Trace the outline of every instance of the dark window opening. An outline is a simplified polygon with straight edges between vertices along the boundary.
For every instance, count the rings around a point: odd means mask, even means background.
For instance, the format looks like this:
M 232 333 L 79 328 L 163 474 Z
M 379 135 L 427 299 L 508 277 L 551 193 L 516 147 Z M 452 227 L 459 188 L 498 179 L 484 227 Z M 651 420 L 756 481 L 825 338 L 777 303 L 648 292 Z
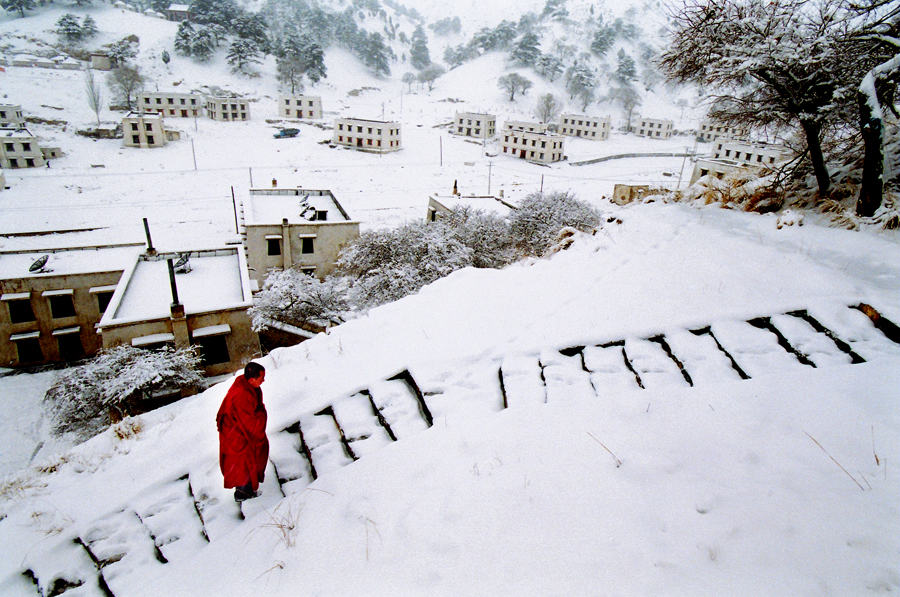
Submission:
M 216 336 L 211 336 L 195 339 L 195 344 L 198 345 L 203 363 L 206 366 L 230 362 L 230 357 L 228 351 L 226 335 L 218 335 Z
M 11 323 L 18 323 L 31 322 L 36 320 L 31 304 L 30 299 L 20 299 L 16 300 L 7 301 Z
M 85 351 L 79 333 L 71 333 L 57 336 L 60 358 L 67 361 L 79 359 L 85 357 Z
M 98 309 L 101 314 L 105 313 L 105 312 L 108 307 L 112 297 L 114 293 L 113 291 L 97 292 Z
M 268 256 L 277 256 L 282 254 L 281 249 L 281 239 L 267 239 L 268 249 Z
M 61 318 L 72 317 L 76 315 L 72 295 L 58 295 L 54 296 L 50 296 L 49 299 L 51 314 L 52 318 L 57 319 Z
M 20 364 L 44 361 L 44 357 L 40 345 L 39 338 L 27 338 L 29 339 L 16 340 L 15 342 L 18 354 L 18 360 Z
M 306 254 L 310 254 L 314 253 L 314 247 L 313 238 L 301 238 L 302 244 L 301 253 Z

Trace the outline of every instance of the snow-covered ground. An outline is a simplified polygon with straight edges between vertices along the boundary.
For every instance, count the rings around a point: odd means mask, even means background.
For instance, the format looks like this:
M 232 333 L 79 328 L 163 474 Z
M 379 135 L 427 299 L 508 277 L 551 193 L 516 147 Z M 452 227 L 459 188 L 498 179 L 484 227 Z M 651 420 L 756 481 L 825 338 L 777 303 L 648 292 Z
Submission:
M 221 55 L 207 66 L 174 55 L 168 68 L 157 57 L 174 37 L 175 24 L 99 6 L 88 8 L 108 41 L 139 31 L 142 69 L 163 89 L 215 85 L 255 97 L 249 123 L 169 119 L 183 139 L 158 150 L 124 149 L 118 141 L 89 140 L 72 133 L 93 123 L 80 73 L 9 67 L 0 76 L 3 102 L 20 103 L 27 114 L 69 123 L 29 127 L 68 155 L 47 168 L 6 172 L 9 190 L 0 192 L 0 249 L 43 248 L 52 244 L 142 241 L 142 216 L 149 219 L 155 247 L 169 251 L 220 245 L 235 236 L 232 187 L 239 201 L 251 184 L 328 188 L 365 230 L 424 217 L 428 194 L 449 192 L 455 180 L 463 194 L 500 193 L 513 203 L 536 190 L 570 190 L 610 215 L 603 229 L 548 259 L 528 261 L 499 271 L 466 269 L 303 344 L 265 357 L 271 464 L 262 497 L 237 508 L 218 473 L 214 414 L 229 383 L 125 423 L 67 452 L 48 442 L 38 403 L 54 373 L 1 377 L 0 464 L 9 475 L 0 485 L 0 595 L 19 596 L 69 588 L 64 595 L 540 595 L 855 595 L 899 590 L 900 349 L 851 306 L 865 302 L 900 323 L 900 239 L 895 232 L 853 232 L 824 227 L 808 214 L 805 225 L 776 228 L 776 217 L 659 203 L 618 207 L 606 201 L 618 181 L 663 184 L 685 186 L 691 165 L 681 158 L 640 158 L 573 167 L 570 163 L 619 153 L 681 151 L 694 144 L 686 135 L 664 143 L 617 133 L 606 143 L 567 139 L 569 162 L 543 168 L 497 154 L 497 148 L 450 136 L 446 127 L 456 110 L 493 111 L 500 122 L 528 117 L 539 94 L 560 89 L 538 80 L 529 95 L 510 104 L 494 82 L 507 66 L 505 57 L 490 54 L 445 74 L 432 91 L 406 92 L 399 80 L 376 80 L 340 49 L 327 52 L 328 78 L 306 91 L 323 97 L 326 129 L 303 124 L 298 138 L 274 140 L 277 91 L 270 57 L 256 80 L 231 77 Z M 383 157 L 327 147 L 332 117 L 396 118 L 403 124 L 403 151 Z M 68 8 L 49 5 L 25 19 L 2 17 L 0 31 L 17 44 L 48 30 Z M 645 97 L 645 114 L 674 118 L 680 130 L 696 127 L 698 115 L 674 106 L 675 92 Z M 90 232 L 22 238 L 4 232 L 86 229 Z M 800 316 L 801 309 L 840 339 L 852 355 Z M 588 111 L 624 123 L 618 109 L 600 104 Z M 781 347 L 775 330 L 815 368 Z

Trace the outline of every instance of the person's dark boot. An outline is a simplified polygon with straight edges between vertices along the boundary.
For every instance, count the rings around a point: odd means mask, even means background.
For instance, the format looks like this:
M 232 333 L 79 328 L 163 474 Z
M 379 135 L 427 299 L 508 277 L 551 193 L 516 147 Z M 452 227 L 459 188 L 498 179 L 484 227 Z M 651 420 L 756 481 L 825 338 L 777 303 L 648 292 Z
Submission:
M 252 484 L 247 484 L 235 488 L 234 497 L 235 502 L 242 502 L 246 500 L 258 497 L 259 493 L 252 490 Z

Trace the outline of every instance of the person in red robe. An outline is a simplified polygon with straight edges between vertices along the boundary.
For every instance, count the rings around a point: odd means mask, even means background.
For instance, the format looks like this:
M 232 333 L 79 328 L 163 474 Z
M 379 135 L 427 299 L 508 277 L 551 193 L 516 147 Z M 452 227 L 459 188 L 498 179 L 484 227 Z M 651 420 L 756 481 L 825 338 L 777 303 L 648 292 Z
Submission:
M 265 434 L 267 415 L 260 386 L 265 381 L 265 368 L 257 363 L 251 362 L 245 367 L 243 375 L 237 377 L 223 400 L 216 417 L 220 449 L 219 461 L 225 488 L 235 488 L 234 499 L 238 502 L 257 497 L 259 484 L 264 481 L 265 471 L 268 460 L 269 443 Z

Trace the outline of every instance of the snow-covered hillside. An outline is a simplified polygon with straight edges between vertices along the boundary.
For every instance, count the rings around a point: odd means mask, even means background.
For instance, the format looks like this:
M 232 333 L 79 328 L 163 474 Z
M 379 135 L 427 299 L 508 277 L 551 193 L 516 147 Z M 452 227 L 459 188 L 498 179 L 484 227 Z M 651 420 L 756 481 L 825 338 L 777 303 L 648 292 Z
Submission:
M 537 95 L 563 88 L 537 79 L 529 94 L 509 103 L 495 80 L 509 70 L 506 55 L 491 52 L 446 73 L 431 92 L 390 79 L 376 78 L 343 48 L 327 51 L 328 78 L 305 90 L 324 99 L 324 127 L 303 123 L 298 138 L 275 140 L 278 89 L 270 57 L 252 80 L 229 73 L 222 52 L 205 65 L 171 53 L 176 24 L 99 5 L 79 8 L 49 3 L 22 19 L 7 14 L 0 21 L 3 51 L 34 51 L 65 11 L 94 15 L 103 44 L 137 32 L 141 40 L 137 63 L 159 89 L 224 88 L 254 98 L 248 123 L 168 119 L 183 137 L 159 150 L 126 149 L 116 140 L 90 140 L 73 133 L 94 123 L 80 73 L 8 66 L 0 76 L 0 96 L 32 116 L 67 124 L 29 124 L 31 130 L 67 154 L 47 168 L 5 172 L 10 189 L 0 192 L 0 249 L 144 239 L 141 218 L 149 218 L 155 245 L 163 251 L 221 245 L 235 237 L 232 189 L 239 200 L 252 184 L 328 188 L 366 230 L 424 217 L 428 195 L 459 187 L 464 194 L 500 193 L 515 203 L 536 190 L 571 190 L 609 216 L 602 229 L 547 259 L 523 262 L 500 270 L 463 269 L 417 293 L 264 359 L 271 459 L 262 497 L 237 507 L 218 472 L 214 414 L 230 383 L 123 423 L 82 445 L 60 451 L 41 432 L 39 400 L 53 373 L 0 378 L 4 409 L 0 446 L 7 475 L 0 483 L 0 594 L 7 595 L 399 595 L 858 595 L 900 590 L 898 527 L 900 523 L 900 349 L 853 306 L 866 303 L 900 323 L 900 238 L 895 231 L 855 232 L 824 227 L 810 214 L 804 226 L 777 227 L 777 217 L 654 202 L 621 208 L 606 200 L 619 181 L 684 187 L 692 164 L 682 158 L 636 158 L 574 167 L 573 162 L 622 153 L 681 152 L 695 144 L 689 135 L 661 143 L 615 132 L 608 142 L 567 139 L 568 162 L 542 168 L 497 154 L 497 146 L 453 137 L 446 128 L 456 110 L 491 111 L 502 121 L 531 115 Z M 405 150 L 382 156 L 329 148 L 331 119 L 339 115 L 400 120 Z M 465 34 L 546 3 L 469 3 L 479 21 L 466 21 Z M 646 95 L 643 106 L 689 130 L 700 117 L 664 93 Z M 3 236 L 12 232 L 87 229 L 92 231 L 31 237 Z M 445 4 L 416 7 L 431 20 L 452 15 Z M 596 105 L 588 112 L 621 120 L 617 107 Z M 113 122 L 121 114 L 103 109 L 101 119 Z M 159 58 L 166 47 L 173 56 L 168 67 Z

